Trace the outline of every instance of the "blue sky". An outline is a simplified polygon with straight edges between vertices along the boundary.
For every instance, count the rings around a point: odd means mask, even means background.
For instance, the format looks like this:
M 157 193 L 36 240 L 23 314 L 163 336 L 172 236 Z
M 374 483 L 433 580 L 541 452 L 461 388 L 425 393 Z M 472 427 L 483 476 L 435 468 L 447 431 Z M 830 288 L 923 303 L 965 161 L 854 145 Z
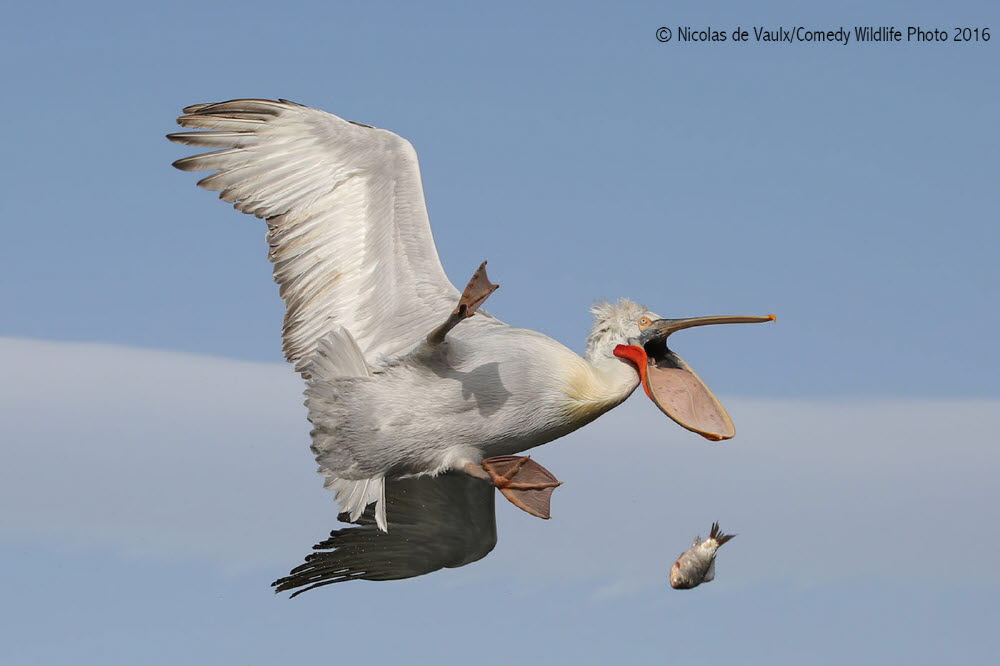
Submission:
M 0 70 L 6 83 L 3 277 L 1 440 L 14 443 L 2 476 L 4 569 L 17 574 L 4 602 L 0 637 L 21 664 L 57 664 L 73 656 L 108 664 L 338 659 L 423 653 L 445 663 L 509 642 L 515 631 L 536 654 L 588 663 L 714 654 L 755 663 L 895 659 L 918 663 L 995 654 L 997 534 L 992 421 L 998 406 L 997 315 L 997 43 L 868 45 L 659 44 L 654 31 L 662 26 L 998 26 L 995 3 L 787 3 L 463 4 L 459 3 L 234 3 L 56 3 L 12 8 L 0 28 Z M 332 526 L 333 506 L 313 473 L 298 380 L 280 361 L 281 304 L 267 264 L 262 222 L 233 212 L 168 164 L 187 152 L 163 139 L 184 104 L 241 97 L 284 97 L 398 132 L 418 149 L 433 228 L 445 269 L 460 284 L 484 257 L 502 288 L 490 300 L 491 313 L 582 349 L 592 300 L 629 295 L 667 316 L 776 313 L 775 326 L 705 329 L 677 336 L 676 347 L 728 404 L 741 434 L 720 448 L 695 441 L 638 398 L 544 452 L 545 464 L 569 481 L 554 498 L 555 521 L 535 524 L 499 505 L 501 544 L 484 562 L 405 583 L 341 585 L 288 602 L 266 588 Z M 663 582 L 671 559 L 714 519 L 741 535 L 722 551 L 717 582 L 688 594 L 674 593 Z M 604 506 L 595 496 L 610 483 L 622 490 L 620 506 Z

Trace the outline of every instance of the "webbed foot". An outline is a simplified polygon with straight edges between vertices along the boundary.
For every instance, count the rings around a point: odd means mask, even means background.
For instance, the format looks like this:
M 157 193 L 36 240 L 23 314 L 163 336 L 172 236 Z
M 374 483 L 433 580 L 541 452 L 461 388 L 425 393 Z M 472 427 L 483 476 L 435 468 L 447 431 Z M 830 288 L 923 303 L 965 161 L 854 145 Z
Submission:
M 449 317 L 446 322 L 430 333 L 427 337 L 428 342 L 432 344 L 438 344 L 442 342 L 448 332 L 463 320 L 474 315 L 482 304 L 499 286 L 490 282 L 486 272 L 486 261 L 484 261 L 475 272 L 463 292 L 458 305 Z
M 489 475 L 492 482 L 511 503 L 530 514 L 543 519 L 550 519 L 550 498 L 555 488 L 562 484 L 552 473 L 527 456 L 499 456 L 483 460 L 482 467 Z

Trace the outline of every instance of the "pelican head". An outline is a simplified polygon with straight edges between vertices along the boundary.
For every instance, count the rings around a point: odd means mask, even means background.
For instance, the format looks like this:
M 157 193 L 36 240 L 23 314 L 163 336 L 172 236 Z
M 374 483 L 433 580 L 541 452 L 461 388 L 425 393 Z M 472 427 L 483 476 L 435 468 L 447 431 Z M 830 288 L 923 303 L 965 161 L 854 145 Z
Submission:
M 758 316 L 710 316 L 671 319 L 662 317 L 629 300 L 623 299 L 615 303 L 598 303 L 592 309 L 595 323 L 588 341 L 588 358 L 610 354 L 634 365 L 647 396 L 668 416 L 681 426 L 713 441 L 728 439 L 735 435 L 735 428 L 729 415 L 715 396 L 684 360 L 667 346 L 667 339 L 672 333 L 688 328 L 715 324 L 756 323 L 775 321 L 774 315 Z

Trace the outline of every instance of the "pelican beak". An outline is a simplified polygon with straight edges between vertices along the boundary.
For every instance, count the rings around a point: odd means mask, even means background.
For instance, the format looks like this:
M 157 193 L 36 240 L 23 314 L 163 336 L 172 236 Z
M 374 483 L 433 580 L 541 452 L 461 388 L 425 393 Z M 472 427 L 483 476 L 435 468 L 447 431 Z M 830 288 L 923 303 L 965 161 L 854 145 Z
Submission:
M 712 316 L 678 319 L 660 319 L 653 322 L 635 340 L 638 344 L 620 345 L 614 350 L 614 355 L 632 361 L 637 367 L 645 391 L 650 398 L 664 413 L 681 426 L 713 441 L 729 439 L 735 435 L 735 428 L 726 410 L 694 371 L 676 354 L 667 347 L 666 340 L 669 335 L 677 331 L 697 326 L 740 323 L 761 323 L 777 320 L 773 315 L 761 316 Z

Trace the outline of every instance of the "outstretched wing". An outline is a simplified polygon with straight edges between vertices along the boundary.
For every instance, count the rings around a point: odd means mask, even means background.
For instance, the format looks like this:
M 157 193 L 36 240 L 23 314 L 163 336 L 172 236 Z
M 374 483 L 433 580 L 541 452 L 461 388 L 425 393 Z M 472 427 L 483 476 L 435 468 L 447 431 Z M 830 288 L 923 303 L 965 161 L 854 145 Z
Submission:
M 217 192 L 238 210 L 266 219 L 274 276 L 287 307 L 283 332 L 285 357 L 301 371 L 317 344 L 334 323 L 349 330 L 368 359 L 407 350 L 442 321 L 455 306 L 460 295 L 444 273 L 434 245 L 425 204 L 416 153 L 408 141 L 391 132 L 343 120 L 337 116 L 288 101 L 245 99 L 186 107 L 177 123 L 197 131 L 167 135 L 175 143 L 221 149 L 176 161 L 173 166 L 186 171 L 216 170 L 197 185 Z
M 375 524 L 374 505 L 370 505 L 354 527 L 332 531 L 329 538 L 313 547 L 316 551 L 305 558 L 305 563 L 292 570 L 289 575 L 274 582 L 276 592 L 295 590 L 292 597 L 314 588 L 355 579 L 390 580 L 417 577 L 445 568 L 461 567 L 485 557 L 496 546 L 495 489 L 491 484 L 463 473 L 451 472 L 434 477 L 428 476 L 403 479 L 386 479 L 385 491 L 389 532 L 380 531 Z M 347 523 L 347 514 L 341 514 L 340 519 Z

